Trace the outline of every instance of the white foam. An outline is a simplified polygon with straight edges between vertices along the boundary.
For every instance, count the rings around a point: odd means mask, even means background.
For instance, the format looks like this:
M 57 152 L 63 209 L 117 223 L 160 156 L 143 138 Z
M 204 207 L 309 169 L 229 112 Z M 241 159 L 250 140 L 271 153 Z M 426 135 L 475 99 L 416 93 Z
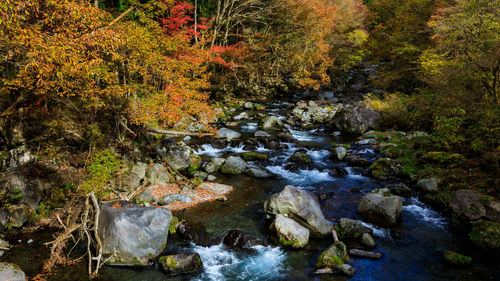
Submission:
M 195 153 L 199 155 L 207 155 L 213 157 L 217 157 L 221 156 L 223 152 L 229 152 L 240 153 L 247 152 L 247 150 L 244 150 L 244 144 L 239 144 L 239 146 L 237 147 L 232 147 L 228 146 L 222 149 L 215 148 L 210 144 L 203 144 L 199 149 L 195 150 Z
M 282 177 L 292 184 L 299 185 L 305 184 L 306 185 L 327 181 L 332 181 L 335 179 L 327 174 L 329 172 L 324 172 L 317 170 L 299 170 L 295 172 L 290 171 L 281 166 L 268 166 L 267 169 L 273 173 L 278 175 Z
M 258 152 L 268 152 L 272 150 L 265 148 L 263 144 L 259 143 L 256 147 L 255 150 Z
M 369 223 L 368 223 L 361 221 L 362 224 L 367 227 L 371 228 L 373 231 L 373 235 L 378 237 L 385 238 L 390 237 L 390 231 L 387 229 L 382 228 Z
M 257 123 L 249 122 L 251 123 L 247 123 L 241 126 L 241 130 L 245 132 L 253 132 L 257 131 L 258 127 L 258 123 Z
M 313 161 L 322 162 L 324 158 L 325 158 L 330 155 L 330 151 L 326 150 L 309 150 L 305 153 L 307 153 Z
M 437 212 L 433 210 L 414 197 L 410 199 L 411 204 L 403 206 L 403 212 L 405 211 L 411 213 L 418 220 L 430 223 L 442 228 L 446 226 L 447 222 L 446 218 L 442 216 Z
M 256 246 L 252 248 L 256 250 L 256 254 L 246 254 L 238 256 L 238 252 L 229 249 L 221 244 L 207 247 L 193 245 L 193 250 L 200 254 L 204 270 L 199 280 L 273 280 L 286 278 L 284 272 L 286 269 L 284 265 L 286 255 L 282 249 L 278 247 L 272 247 Z
M 348 174 L 346 175 L 348 178 L 355 179 L 368 179 L 368 178 L 360 174 L 356 174 L 353 169 L 352 167 L 347 167 L 345 168 Z

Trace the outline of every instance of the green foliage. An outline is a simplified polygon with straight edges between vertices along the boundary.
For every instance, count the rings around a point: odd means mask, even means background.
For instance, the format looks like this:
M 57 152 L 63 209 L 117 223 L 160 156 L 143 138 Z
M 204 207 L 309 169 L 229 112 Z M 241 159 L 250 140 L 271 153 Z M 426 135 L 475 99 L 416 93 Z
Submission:
M 295 248 L 300 248 L 300 243 L 297 239 L 289 240 L 288 239 L 284 237 L 280 237 L 279 240 L 279 244 L 280 244 L 286 247 Z
M 253 152 L 245 152 L 242 154 L 242 158 L 246 161 L 262 160 L 266 160 L 268 159 L 268 155 L 263 153 Z
M 500 223 L 496 222 L 486 221 L 480 221 L 474 225 L 471 230 L 469 234 L 469 238 L 475 243 L 480 246 L 486 249 L 495 250 L 500 250 Z
M 96 196 L 101 197 L 110 191 L 105 190 L 105 187 L 116 173 L 122 166 L 122 162 L 117 154 L 116 154 L 110 150 L 103 150 L 95 153 L 91 156 L 88 162 L 87 169 L 87 174 L 85 178 L 80 185 L 79 188 L 80 193 L 84 194 L 88 194 L 90 192 L 94 192 Z
M 467 265 L 471 263 L 472 259 L 470 257 L 451 251 L 444 251 L 443 254 L 444 259 L 451 264 L 456 265 Z

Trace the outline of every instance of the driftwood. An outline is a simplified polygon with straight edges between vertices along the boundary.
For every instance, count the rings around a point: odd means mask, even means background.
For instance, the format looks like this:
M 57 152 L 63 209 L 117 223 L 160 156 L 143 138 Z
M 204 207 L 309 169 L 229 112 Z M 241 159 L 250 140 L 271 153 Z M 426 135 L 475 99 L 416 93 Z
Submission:
M 359 249 L 352 249 L 350 250 L 349 251 L 349 255 L 362 258 L 376 259 L 380 259 L 382 255 L 381 253 L 377 252 L 372 252 Z
M 185 132 L 181 131 L 165 130 L 153 128 L 147 128 L 148 133 L 149 132 L 174 136 L 201 136 L 199 137 L 208 136 L 212 136 L 216 134 L 212 133 L 201 133 Z

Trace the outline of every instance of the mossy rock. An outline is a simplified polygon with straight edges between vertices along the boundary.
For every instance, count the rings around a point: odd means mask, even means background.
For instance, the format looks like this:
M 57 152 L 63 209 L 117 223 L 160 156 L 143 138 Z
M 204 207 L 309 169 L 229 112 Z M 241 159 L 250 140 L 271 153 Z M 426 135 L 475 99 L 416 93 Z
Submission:
M 320 254 L 318 258 L 315 263 L 315 268 L 333 267 L 341 265 L 348 261 L 347 249 L 346 245 L 342 242 L 336 242 Z
M 496 251 L 500 251 L 500 223 L 496 222 L 486 221 L 481 220 L 473 226 L 469 234 L 469 238 L 475 243 L 483 248 Z
M 305 152 L 301 151 L 297 151 L 290 157 L 289 161 L 301 164 L 308 164 L 312 162 L 311 158 Z
M 402 167 L 397 161 L 389 158 L 379 158 L 369 167 L 369 171 L 370 175 L 376 179 L 384 179 L 399 176 L 403 168 Z
M 169 225 L 169 230 L 170 234 L 175 234 L 176 232 L 176 227 L 179 222 L 179 220 L 176 216 L 172 216 L 172 219 Z
M 460 266 L 469 265 L 472 261 L 473 260 L 469 257 L 452 251 L 444 251 L 443 253 L 443 257 L 448 264 L 456 266 Z
M 253 152 L 245 152 L 242 154 L 242 158 L 246 161 L 262 160 L 266 160 L 268 159 L 268 155 L 263 153 Z
M 301 247 L 300 243 L 297 239 L 289 240 L 288 239 L 284 237 L 280 237 L 278 242 L 285 247 L 296 249 L 302 248 Z

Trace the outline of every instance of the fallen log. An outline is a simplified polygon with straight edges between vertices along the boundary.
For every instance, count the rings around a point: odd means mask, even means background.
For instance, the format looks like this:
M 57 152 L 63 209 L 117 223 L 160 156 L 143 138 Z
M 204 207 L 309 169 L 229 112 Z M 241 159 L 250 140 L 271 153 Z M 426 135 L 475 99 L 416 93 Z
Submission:
M 380 259 L 382 255 L 381 253 L 377 252 L 372 252 L 359 249 L 352 249 L 350 250 L 349 251 L 349 255 L 362 258 L 376 259 Z

